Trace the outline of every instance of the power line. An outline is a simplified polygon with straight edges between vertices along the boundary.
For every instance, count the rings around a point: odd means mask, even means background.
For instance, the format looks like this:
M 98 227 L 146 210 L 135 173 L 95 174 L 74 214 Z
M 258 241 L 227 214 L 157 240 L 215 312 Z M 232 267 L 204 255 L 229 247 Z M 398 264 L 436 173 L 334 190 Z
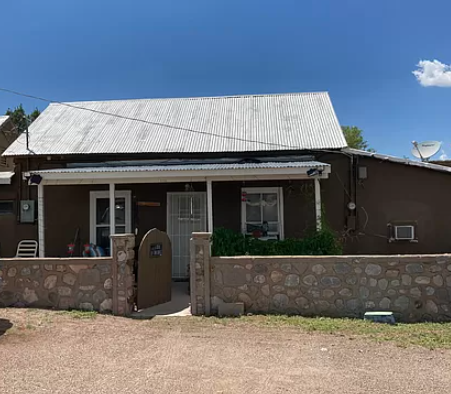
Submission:
M 13 90 L 0 87 L 0 90 L 8 93 L 41 101 L 49 103 L 54 103 L 76 109 L 83 110 L 107 116 L 110 116 L 126 120 L 134 121 L 149 124 L 151 125 L 164 127 L 177 130 L 186 131 L 193 133 L 215 137 L 225 139 L 258 144 L 266 145 L 291 149 L 303 149 L 297 146 L 294 146 L 277 143 L 273 143 L 237 137 L 227 136 L 209 132 L 191 129 L 178 126 L 169 125 L 164 123 L 148 121 L 143 119 L 129 117 L 107 112 L 74 105 L 67 103 L 49 99 L 20 92 Z

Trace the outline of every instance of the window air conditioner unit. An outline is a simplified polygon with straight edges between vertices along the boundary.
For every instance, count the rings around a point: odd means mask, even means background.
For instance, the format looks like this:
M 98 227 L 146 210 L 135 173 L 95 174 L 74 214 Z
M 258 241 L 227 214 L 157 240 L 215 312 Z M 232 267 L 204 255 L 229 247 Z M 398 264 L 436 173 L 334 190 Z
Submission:
M 414 226 L 410 225 L 397 225 L 399 226 L 394 226 L 394 236 L 395 240 L 414 240 L 415 238 L 415 230 Z

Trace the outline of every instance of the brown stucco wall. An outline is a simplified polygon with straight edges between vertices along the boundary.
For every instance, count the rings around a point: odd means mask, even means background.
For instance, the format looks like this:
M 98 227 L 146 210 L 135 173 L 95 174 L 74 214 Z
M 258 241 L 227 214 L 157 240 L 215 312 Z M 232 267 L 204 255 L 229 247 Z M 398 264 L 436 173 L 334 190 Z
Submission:
M 445 173 L 381 161 L 371 158 L 355 157 L 356 166 L 367 166 L 368 179 L 358 182 L 353 187 L 350 160 L 348 156 L 336 153 L 317 153 L 315 159 L 332 164 L 332 172 L 327 180 L 321 180 L 322 201 L 327 222 L 344 241 L 344 252 L 348 254 L 368 253 L 377 254 L 404 253 L 443 253 L 450 250 L 451 242 L 447 234 L 451 229 L 451 222 L 446 218 L 450 215 L 447 197 L 451 192 L 451 175 Z M 80 235 L 83 242 L 89 241 L 89 190 L 108 190 L 106 185 L 78 186 L 46 186 L 45 202 L 46 212 L 46 244 L 48 256 L 66 256 L 67 244 L 73 240 L 76 228 L 80 226 Z M 286 237 L 301 237 L 307 228 L 314 226 L 313 196 L 308 196 L 303 192 L 288 194 L 289 181 L 275 182 L 213 182 L 214 204 L 214 227 L 225 227 L 240 231 L 241 215 L 240 187 L 245 186 L 284 186 L 284 224 Z M 172 184 L 149 184 L 117 185 L 118 189 L 131 190 L 135 201 L 146 201 L 161 202 L 161 207 L 134 207 L 133 218 L 139 230 L 137 241 L 150 229 L 155 227 L 166 231 L 166 195 L 167 191 L 184 192 L 184 183 Z M 13 224 L 15 217 L 0 218 L 0 240 L 3 256 L 14 256 L 17 241 L 26 238 L 37 239 L 37 226 Z M 413 221 L 417 225 L 418 243 L 400 242 L 389 243 L 387 225 L 392 221 Z M 69 159 L 78 162 L 90 159 L 85 157 L 46 160 L 35 158 L 18 162 L 24 168 L 48 168 L 64 166 Z M 346 226 L 348 215 L 356 215 L 357 231 L 348 231 Z M 357 202 L 356 213 L 350 213 L 346 206 L 350 200 Z M 205 183 L 194 183 L 195 191 L 205 191 Z M 36 188 L 31 187 L 31 198 L 35 198 Z M 22 192 L 22 199 L 27 193 L 25 187 Z M 2 194 L 0 186 L 0 199 Z
M 0 185 L 0 201 L 14 201 L 14 212 L 11 214 L 0 215 L 0 258 L 5 257 L 11 257 L 15 256 L 18 242 L 25 239 L 37 240 L 37 227 L 35 223 L 29 224 L 30 223 L 22 224 L 19 220 L 19 205 L 20 200 L 36 200 L 36 188 L 27 186 L 26 182 L 22 181 L 22 171 L 26 171 L 29 167 L 29 160 L 22 160 L 16 163 L 13 158 L 6 158 L 7 163 L 7 167 L 0 166 L 0 171 L 15 171 L 11 185 Z M 17 134 L 13 132 L 15 126 L 10 119 L 0 128 L 0 154 L 17 138 Z
M 12 214 L 0 215 L 0 257 L 11 257 L 15 256 L 18 242 L 25 239 L 37 240 L 37 228 L 36 224 L 20 223 L 19 218 L 19 200 L 34 200 L 36 197 L 36 188 L 34 187 L 28 189 L 23 182 L 19 171 L 13 176 L 11 185 L 0 185 L 0 200 L 9 201 L 14 201 L 14 213 Z
M 359 160 L 359 165 L 367 166 L 368 178 L 357 185 L 357 209 L 359 230 L 355 238 L 350 237 L 346 245 L 346 253 L 369 253 L 386 254 L 409 253 L 445 253 L 451 251 L 451 240 L 449 236 L 451 229 L 449 196 L 451 196 L 451 174 L 444 173 L 366 158 Z M 389 243 L 387 239 L 387 224 L 394 221 L 416 222 L 417 227 L 418 243 L 402 242 Z
M 18 133 L 11 119 L 7 119 L 0 127 L 0 155 L 13 143 L 18 136 Z M 11 158 L 2 158 L 5 159 L 0 161 L 0 171 L 10 171 L 14 170 L 14 160 Z
M 46 256 L 67 256 L 67 245 L 74 239 L 77 228 L 81 229 L 79 235 L 82 244 L 89 242 L 90 230 L 89 213 L 90 191 L 107 190 L 107 186 L 101 185 L 76 185 L 72 186 L 45 186 L 45 222 Z M 172 184 L 143 184 L 117 185 L 117 190 L 132 190 L 132 232 L 136 224 L 138 229 L 137 245 L 148 230 L 156 228 L 166 232 L 167 222 L 167 192 L 183 192 L 186 184 L 180 183 Z M 281 182 L 247 182 L 243 185 L 248 187 L 275 186 L 280 186 L 284 188 L 284 210 L 285 236 L 290 237 L 302 236 L 303 232 L 314 224 L 314 206 L 311 196 L 300 194 L 300 188 L 296 188 L 294 193 L 288 193 L 289 181 Z M 214 226 L 230 228 L 241 232 L 241 192 L 242 182 L 215 182 L 213 186 L 213 192 Z M 138 201 L 156 202 L 160 203 L 160 207 L 149 207 L 135 206 Z M 205 183 L 193 183 L 194 191 L 205 191 L 206 187 Z M 302 182 L 293 182 L 290 184 L 299 186 L 307 184 L 312 186 L 312 181 Z M 309 194 L 312 189 L 306 189 Z

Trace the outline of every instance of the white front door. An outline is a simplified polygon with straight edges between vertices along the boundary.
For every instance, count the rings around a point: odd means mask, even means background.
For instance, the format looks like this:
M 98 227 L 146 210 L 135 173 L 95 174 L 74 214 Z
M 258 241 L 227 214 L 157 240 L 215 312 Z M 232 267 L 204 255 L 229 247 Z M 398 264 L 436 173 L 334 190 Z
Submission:
M 167 229 L 172 245 L 172 277 L 175 279 L 183 279 L 188 278 L 188 267 L 190 260 L 190 241 L 192 232 L 202 232 L 206 231 L 207 222 L 206 213 L 206 192 L 186 192 L 184 193 L 168 193 L 167 204 Z
M 90 194 L 90 242 L 95 245 L 102 247 L 110 256 L 110 225 L 109 202 L 109 191 L 92 191 Z M 131 233 L 131 191 L 115 191 L 115 220 L 116 224 L 115 229 L 116 234 Z

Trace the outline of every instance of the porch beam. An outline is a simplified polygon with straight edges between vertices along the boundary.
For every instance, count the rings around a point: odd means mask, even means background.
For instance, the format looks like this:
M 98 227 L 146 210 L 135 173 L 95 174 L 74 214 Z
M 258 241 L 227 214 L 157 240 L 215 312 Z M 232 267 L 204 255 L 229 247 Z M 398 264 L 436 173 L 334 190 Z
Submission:
M 38 212 L 38 241 L 39 257 L 44 259 L 45 255 L 45 231 L 44 208 L 44 186 L 41 182 L 37 187 L 38 195 L 38 202 L 37 206 Z
M 114 234 L 115 234 L 115 184 L 110 182 L 109 187 L 109 201 L 110 213 L 109 211 L 110 217 L 110 236 Z M 113 243 L 111 236 L 110 238 L 110 250 L 111 256 L 113 251 L 112 249 Z
M 213 231 L 213 207 L 212 186 L 212 181 L 211 179 L 207 179 L 206 183 L 207 187 L 207 219 L 208 217 L 207 226 L 207 231 L 212 233 Z
M 315 186 L 315 206 L 316 226 L 316 230 L 320 232 L 322 225 L 322 219 L 321 214 L 322 216 L 321 203 L 321 195 L 320 182 L 319 178 L 315 178 L 314 180 Z

